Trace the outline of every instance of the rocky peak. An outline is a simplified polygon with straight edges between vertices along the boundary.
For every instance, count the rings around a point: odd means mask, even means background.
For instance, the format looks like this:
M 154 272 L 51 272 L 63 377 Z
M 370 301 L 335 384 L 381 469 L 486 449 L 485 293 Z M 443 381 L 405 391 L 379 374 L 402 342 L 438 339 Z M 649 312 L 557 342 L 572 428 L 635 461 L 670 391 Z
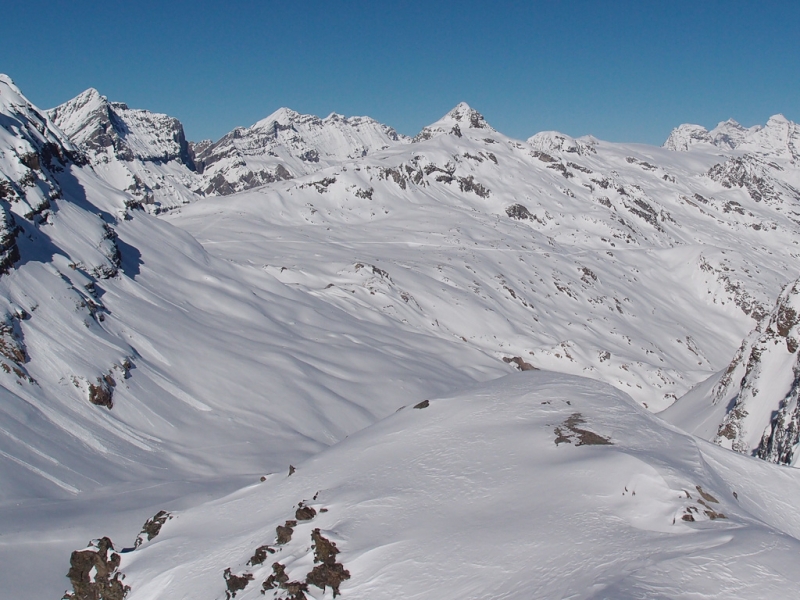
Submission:
M 769 156 L 782 157 L 793 159 L 800 158 L 800 126 L 780 114 L 771 116 L 766 125 L 756 129 L 746 138 L 745 143 L 748 150 Z
M 417 142 L 427 140 L 445 134 L 455 135 L 457 137 L 461 137 L 463 131 L 472 130 L 483 130 L 483 132 L 496 132 L 486 121 L 482 114 L 476 110 L 472 108 L 465 102 L 461 102 L 439 120 L 425 127 L 412 141 Z
M 747 128 L 732 119 L 720 123 L 710 131 L 699 125 L 685 124 L 674 129 L 664 144 L 665 148 L 675 151 L 690 151 L 694 146 L 710 145 L 725 150 L 744 150 L 751 153 L 777 157 L 786 156 L 793 158 L 800 156 L 800 131 L 797 125 L 779 113 L 771 117 L 765 126 L 758 125 Z
M 461 102 L 446 115 L 445 119 L 457 122 L 465 127 L 476 129 L 491 129 L 481 113 L 474 109 L 464 102 Z
M 709 132 L 710 141 L 716 146 L 725 148 L 734 149 L 744 141 L 747 135 L 751 130 L 744 127 L 733 119 L 729 119 L 720 123 L 714 129 Z
M 175 160 L 194 170 L 182 124 L 175 117 L 139 109 L 131 109 L 123 102 L 110 102 L 95 89 L 90 88 L 71 100 L 49 111 L 50 118 L 77 144 L 91 156 L 110 153 L 118 159 L 126 161 L 134 160 L 166 162 Z

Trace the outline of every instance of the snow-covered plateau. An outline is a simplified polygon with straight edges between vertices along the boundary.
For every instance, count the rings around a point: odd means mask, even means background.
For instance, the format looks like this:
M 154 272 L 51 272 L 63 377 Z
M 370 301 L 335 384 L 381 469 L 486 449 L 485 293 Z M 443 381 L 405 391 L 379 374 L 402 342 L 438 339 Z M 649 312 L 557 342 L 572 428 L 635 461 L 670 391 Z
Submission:
M 800 407 L 800 128 L 780 115 L 749 129 L 729 120 L 712 129 L 682 124 L 660 148 L 542 132 L 525 141 L 506 137 L 464 103 L 410 139 L 367 117 L 315 117 L 281 109 L 249 128 L 238 128 L 218 141 L 188 142 L 178 119 L 109 101 L 93 89 L 48 112 L 34 107 L 5 75 L 0 78 L 0 597 L 89 599 L 362 598 L 791 598 L 800 583 L 793 559 L 800 546 Z

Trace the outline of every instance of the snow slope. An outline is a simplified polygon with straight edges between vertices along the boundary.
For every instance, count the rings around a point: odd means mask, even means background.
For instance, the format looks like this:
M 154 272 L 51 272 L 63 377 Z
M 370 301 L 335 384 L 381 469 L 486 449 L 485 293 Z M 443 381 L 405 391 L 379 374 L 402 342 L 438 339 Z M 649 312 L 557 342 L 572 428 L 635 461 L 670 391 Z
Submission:
M 332 588 L 315 585 L 325 558 L 318 555 L 333 542 L 338 551 L 329 562 L 342 598 L 634 598 L 792 598 L 800 580 L 791 558 L 800 549 L 798 513 L 784 514 L 782 499 L 798 494 L 800 474 L 728 452 L 673 429 L 636 406 L 629 397 L 605 385 L 585 379 L 544 372 L 528 372 L 503 378 L 454 396 L 434 398 L 418 409 L 411 406 L 298 465 L 295 474 L 277 473 L 226 498 L 192 510 L 175 512 L 155 538 L 121 558 L 130 600 L 169 598 L 216 599 L 232 589 L 236 599 L 261 598 L 264 584 L 274 572 L 285 572 L 287 582 L 271 581 L 266 597 L 331 598 Z M 276 544 L 276 530 L 288 520 L 295 521 L 289 542 Z M 248 585 L 238 591 L 224 579 L 224 570 Z
M 478 351 L 413 331 L 396 330 L 358 318 L 290 288 L 257 266 L 236 265 L 208 254 L 189 234 L 137 209 L 134 195 L 111 187 L 41 111 L 30 105 L 6 77 L 0 83 L 3 114 L 3 178 L 10 192 L 0 202 L 7 218 L 7 258 L 15 266 L 0 279 L 2 326 L 0 333 L 0 453 L 0 513 L 5 594 L 43 597 L 64 591 L 64 577 L 58 561 L 99 529 L 122 527 L 164 498 L 185 503 L 231 491 L 258 473 L 301 460 L 390 413 L 400 402 L 501 375 L 510 367 Z M 41 561 L 54 566 L 42 571 Z
M 679 153 L 645 146 L 612 144 L 592 139 L 575 140 L 549 131 L 522 143 L 494 131 L 477 111 L 463 104 L 421 133 L 416 142 L 299 178 L 222 199 L 206 199 L 166 218 L 189 232 L 212 254 L 238 264 L 258 265 L 284 283 L 354 315 L 366 315 L 448 341 L 457 340 L 499 359 L 520 358 L 533 366 L 592 377 L 616 385 L 653 410 L 661 410 L 729 362 L 741 339 L 768 311 L 796 263 L 799 225 L 794 214 L 798 200 L 785 168 L 768 166 L 746 182 L 754 191 L 716 172 L 730 160 L 717 154 Z

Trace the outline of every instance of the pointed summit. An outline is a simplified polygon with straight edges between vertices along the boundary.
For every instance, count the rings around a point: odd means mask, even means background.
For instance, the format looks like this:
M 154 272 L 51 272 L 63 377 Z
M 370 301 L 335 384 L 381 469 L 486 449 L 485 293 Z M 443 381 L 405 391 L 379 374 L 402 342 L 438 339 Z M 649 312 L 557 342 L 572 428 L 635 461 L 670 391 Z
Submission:
M 465 102 L 461 102 L 439 120 L 425 127 L 412 141 L 416 142 L 427 140 L 443 134 L 451 134 L 461 138 L 462 131 L 472 129 L 476 129 L 493 132 L 495 131 L 486 121 L 482 114 L 476 110 L 472 108 Z
M 275 123 L 284 128 L 289 127 L 294 122 L 300 120 L 306 116 L 286 107 L 281 107 L 266 117 L 255 123 L 250 129 L 257 129 L 272 128 Z
M 491 129 L 482 114 L 472 108 L 465 102 L 461 102 L 446 115 L 445 119 L 449 119 L 474 129 Z

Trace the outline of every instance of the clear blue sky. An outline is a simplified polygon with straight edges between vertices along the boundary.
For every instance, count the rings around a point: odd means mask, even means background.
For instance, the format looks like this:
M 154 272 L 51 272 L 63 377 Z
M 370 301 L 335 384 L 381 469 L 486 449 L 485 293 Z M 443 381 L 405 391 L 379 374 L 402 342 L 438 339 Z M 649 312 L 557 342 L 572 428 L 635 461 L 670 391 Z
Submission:
M 33 103 L 48 109 L 93 86 L 111 99 L 175 116 L 184 123 L 189 139 L 218 138 L 236 126 L 248 126 L 282 106 L 323 116 L 332 112 L 371 116 L 411 135 L 463 100 L 482 112 L 491 124 L 508 135 L 525 138 L 540 130 L 555 129 L 575 136 L 590 133 L 605 140 L 662 143 L 672 127 L 687 121 L 709 126 L 730 117 L 751 126 L 780 111 L 794 121 L 800 120 L 800 1 L 683 0 L 591 1 L 369 1 L 137 1 L 43 0 L 28 2 L 10 0 L 3 6 L 0 40 L 0 71 L 9 74 Z

